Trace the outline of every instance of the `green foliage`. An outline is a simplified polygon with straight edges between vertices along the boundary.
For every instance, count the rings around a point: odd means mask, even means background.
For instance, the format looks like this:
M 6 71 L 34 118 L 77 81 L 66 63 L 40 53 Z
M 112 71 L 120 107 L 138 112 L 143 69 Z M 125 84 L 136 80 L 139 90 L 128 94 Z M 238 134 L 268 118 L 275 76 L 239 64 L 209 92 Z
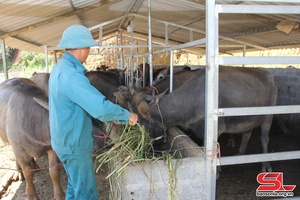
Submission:
M 27 77 L 31 77 L 32 73 L 36 71 L 45 71 L 46 65 L 45 56 L 46 55 L 42 53 L 38 53 L 27 51 L 21 51 L 20 60 L 19 58 L 17 62 L 13 63 L 13 61 L 14 55 L 17 51 L 18 50 L 10 47 L 6 47 L 6 58 L 7 70 L 10 71 L 14 69 L 21 69 L 23 73 L 24 74 L 20 74 L 20 76 Z M 54 64 L 54 57 L 52 56 L 48 56 L 48 64 L 49 68 L 53 66 Z M 3 69 L 2 51 L 0 48 L 0 72 L 4 72 Z
M 15 50 L 15 49 L 11 47 L 6 47 L 5 51 L 6 55 L 5 54 L 6 58 L 6 63 L 8 70 L 11 69 L 12 65 L 13 54 Z M 2 47 L 0 50 L 0 72 L 3 72 L 3 64 L 2 51 Z
M 42 53 L 38 53 L 27 51 L 22 51 L 21 54 L 21 59 L 19 63 L 16 63 L 12 66 L 16 69 L 22 69 L 24 73 L 23 77 L 30 77 L 34 71 L 45 71 L 46 65 L 45 56 L 46 55 Z M 54 57 L 52 56 L 48 56 L 48 66 L 51 67 L 54 65 Z
M 100 163 L 96 169 L 96 172 L 98 172 L 103 164 L 107 163 L 117 158 L 120 164 L 115 165 L 111 173 L 106 177 L 109 177 L 114 174 L 118 177 L 121 175 L 125 167 L 129 165 L 130 163 L 135 162 L 144 161 L 153 159 L 154 160 L 158 159 L 155 157 L 153 146 L 154 139 L 150 138 L 149 134 L 146 131 L 145 126 L 138 124 L 133 126 L 127 125 L 123 125 L 123 127 L 120 131 L 119 137 L 118 137 L 110 143 L 111 148 L 108 150 L 106 150 L 99 155 L 96 158 L 96 162 Z M 102 148 L 106 149 L 106 147 Z

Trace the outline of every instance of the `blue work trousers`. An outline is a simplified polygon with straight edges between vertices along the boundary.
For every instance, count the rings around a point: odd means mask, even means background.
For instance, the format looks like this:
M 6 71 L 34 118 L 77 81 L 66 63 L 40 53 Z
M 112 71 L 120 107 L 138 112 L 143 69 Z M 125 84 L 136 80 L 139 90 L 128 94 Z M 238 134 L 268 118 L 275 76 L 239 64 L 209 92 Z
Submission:
M 66 200 L 98 200 L 98 195 L 96 182 L 95 178 L 93 162 L 92 157 L 92 153 L 84 153 L 82 152 L 78 154 L 58 154 L 58 156 L 61 161 L 62 162 L 68 177 L 68 184 L 66 194 Z

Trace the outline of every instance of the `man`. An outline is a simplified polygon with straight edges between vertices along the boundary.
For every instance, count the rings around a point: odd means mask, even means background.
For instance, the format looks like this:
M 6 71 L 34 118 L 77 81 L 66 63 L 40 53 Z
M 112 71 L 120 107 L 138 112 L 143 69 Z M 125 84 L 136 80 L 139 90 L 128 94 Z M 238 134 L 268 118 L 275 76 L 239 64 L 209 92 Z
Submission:
M 66 199 L 83 200 L 98 200 L 98 196 L 92 158 L 93 141 L 92 132 L 92 117 L 101 120 L 102 122 L 113 121 L 116 123 L 135 125 L 138 119 L 136 114 L 132 113 L 109 101 L 96 89 L 90 83 L 85 74 L 86 70 L 82 63 L 86 61 L 90 51 L 90 47 L 97 45 L 90 32 L 86 27 L 79 25 L 72 25 L 65 30 L 61 40 L 57 47 L 66 49 L 66 52 L 61 60 L 56 64 L 51 72 L 49 82 L 49 106 L 50 122 L 51 144 L 54 150 L 63 164 L 68 177 L 68 185 L 66 195 Z

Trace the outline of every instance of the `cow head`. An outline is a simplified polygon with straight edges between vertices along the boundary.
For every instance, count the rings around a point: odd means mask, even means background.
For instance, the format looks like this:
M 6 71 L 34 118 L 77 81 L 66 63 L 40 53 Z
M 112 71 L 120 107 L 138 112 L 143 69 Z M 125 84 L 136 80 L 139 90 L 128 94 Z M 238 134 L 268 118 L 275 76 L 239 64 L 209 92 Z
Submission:
M 170 69 L 168 68 L 166 68 L 158 72 L 156 76 L 155 76 L 153 81 L 153 85 L 155 85 L 162 81 L 163 80 L 167 77 L 168 77 L 170 73 Z
M 119 105 L 124 108 L 131 111 L 132 113 L 132 109 L 130 109 L 130 104 L 132 97 L 132 91 L 128 88 L 130 87 L 124 86 L 120 86 L 119 88 L 118 86 L 118 91 L 113 93 L 114 97 L 115 95 L 116 101 L 118 104 Z
M 159 95 L 154 95 L 153 88 L 148 87 L 137 89 L 139 90 L 133 90 L 132 88 L 121 86 L 123 87 L 119 87 L 119 91 L 114 93 L 118 100 L 118 104 L 134 113 L 138 114 L 139 118 L 139 123 L 143 124 L 148 132 L 152 138 L 158 138 L 164 135 L 165 129 L 166 128 L 163 123 L 162 116 L 158 113 L 160 113 L 158 107 L 159 99 L 163 97 L 167 91 L 167 90 Z
M 132 99 L 130 103 L 133 109 L 133 112 L 137 113 L 139 116 L 139 122 L 144 125 L 147 131 L 150 135 L 153 138 L 158 139 L 160 140 L 157 140 L 156 144 L 163 142 L 166 138 L 161 136 L 166 136 L 166 128 L 167 128 L 164 123 L 162 110 L 159 107 L 159 99 L 162 98 L 166 91 L 162 94 L 158 95 L 149 94 L 149 91 L 145 93 L 145 89 L 141 91 L 135 91 L 133 95 L 132 94 Z

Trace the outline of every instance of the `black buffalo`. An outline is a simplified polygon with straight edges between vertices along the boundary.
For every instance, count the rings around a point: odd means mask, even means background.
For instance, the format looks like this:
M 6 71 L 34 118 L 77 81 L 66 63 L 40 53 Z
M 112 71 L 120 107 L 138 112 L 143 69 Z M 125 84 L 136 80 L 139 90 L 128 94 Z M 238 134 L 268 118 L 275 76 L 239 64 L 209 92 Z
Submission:
M 28 199 L 38 199 L 33 183 L 34 171 L 32 171 L 37 166 L 33 158 L 39 158 L 47 153 L 49 162 L 49 172 L 53 186 L 55 199 L 64 199 L 64 193 L 60 184 L 59 165 L 59 159 L 52 149 L 50 144 L 49 121 L 49 115 L 47 110 L 36 103 L 32 98 L 35 97 L 47 101 L 47 97 L 44 91 L 37 87 L 31 80 L 22 78 L 13 78 L 5 81 L 0 84 L 0 135 L 3 140 L 10 143 L 14 154 L 16 158 L 17 167 L 22 170 L 26 183 L 26 187 L 25 194 Z
M 85 75 L 89 80 L 91 84 L 92 85 L 99 91 L 109 100 L 115 103 L 116 99 L 116 98 L 113 94 L 113 93 L 118 91 L 118 87 L 122 84 L 122 80 L 120 80 L 120 76 L 115 73 L 116 72 L 104 71 L 106 72 L 100 71 L 89 71 L 85 73 Z M 48 84 L 50 73 L 34 73 L 32 77 L 30 79 L 38 86 L 46 92 L 46 93 L 48 97 Z
M 89 80 L 91 85 L 92 85 L 99 91 L 109 100 L 113 102 L 116 102 L 116 98 L 113 94 L 113 93 L 118 91 L 118 87 L 121 86 L 121 83 L 118 76 L 114 73 L 110 72 L 94 71 L 90 71 L 85 74 L 85 75 Z
M 60 184 L 59 164 L 60 164 L 59 160 L 55 152 L 52 150 L 50 141 L 49 118 L 49 111 L 37 103 L 34 99 L 35 98 L 47 103 L 48 102 L 48 98 L 44 90 L 37 86 L 34 82 L 29 79 L 21 78 L 13 78 L 5 81 L 0 84 L 0 135 L 3 141 L 9 142 L 11 144 L 16 160 L 17 168 L 20 169 L 26 182 L 26 187 L 25 194 L 28 200 L 37 200 L 38 198 L 33 184 L 34 170 L 37 166 L 35 160 L 47 153 L 49 162 L 49 172 L 53 186 L 54 192 L 54 199 L 60 200 L 64 199 L 64 193 Z M 99 125 L 93 121 L 93 131 L 95 143 L 95 150 L 103 147 L 105 139 Z M 41 81 L 46 79 L 37 79 Z M 47 73 L 41 75 L 47 75 Z
M 139 121 L 145 125 L 152 137 L 158 137 L 164 134 L 167 127 L 178 126 L 185 130 L 189 130 L 199 138 L 203 140 L 205 111 L 205 69 L 199 69 L 171 93 L 156 98 L 150 102 L 146 101 L 152 99 L 145 91 L 136 91 L 131 98 L 123 98 L 130 100 L 133 111 L 139 114 Z M 276 104 L 277 92 L 273 76 L 265 70 L 250 68 L 224 67 L 220 66 L 219 77 L 219 108 L 234 107 L 246 107 L 273 106 Z M 227 133 L 243 133 L 243 142 L 239 150 L 239 154 L 244 154 L 247 144 L 252 132 L 255 127 L 261 127 L 261 143 L 263 148 L 263 152 L 267 153 L 269 137 L 269 132 L 273 117 L 273 115 L 262 115 L 258 116 L 220 117 L 219 122 L 218 134 Z M 271 167 L 268 163 L 264 163 L 262 170 L 266 170 L 271 171 Z

